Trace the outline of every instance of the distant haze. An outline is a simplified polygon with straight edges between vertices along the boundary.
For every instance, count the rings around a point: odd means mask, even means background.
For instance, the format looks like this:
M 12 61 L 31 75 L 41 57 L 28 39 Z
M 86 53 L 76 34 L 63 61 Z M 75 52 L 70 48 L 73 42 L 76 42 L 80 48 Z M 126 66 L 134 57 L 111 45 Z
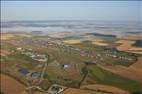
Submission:
M 142 1 L 1 1 L 1 19 L 2 21 L 17 20 L 109 20 L 128 21 L 142 21 Z

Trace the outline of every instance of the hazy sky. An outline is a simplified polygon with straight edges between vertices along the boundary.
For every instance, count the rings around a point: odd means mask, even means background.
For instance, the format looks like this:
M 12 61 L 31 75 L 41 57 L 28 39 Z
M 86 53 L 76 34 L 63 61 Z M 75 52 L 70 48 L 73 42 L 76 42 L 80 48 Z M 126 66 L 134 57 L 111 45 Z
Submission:
M 4 20 L 61 20 L 65 19 L 69 20 L 71 19 L 78 20 L 133 20 L 135 21 L 142 20 L 142 1 L 2 1 L 1 4 L 1 19 Z

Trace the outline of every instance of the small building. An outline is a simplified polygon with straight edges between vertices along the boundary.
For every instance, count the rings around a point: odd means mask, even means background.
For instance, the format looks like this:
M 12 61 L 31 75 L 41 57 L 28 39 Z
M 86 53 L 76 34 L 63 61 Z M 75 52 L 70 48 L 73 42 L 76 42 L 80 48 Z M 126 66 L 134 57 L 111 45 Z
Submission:
M 16 50 L 23 52 L 25 50 L 23 48 L 19 47 L 15 49 L 18 49 Z
M 53 86 L 49 88 L 48 91 L 49 94 L 61 94 L 59 93 L 63 92 L 64 89 L 61 87 L 57 86 Z
M 42 62 L 46 62 L 47 60 L 46 56 L 44 55 L 37 54 L 33 54 L 31 57 L 32 59 Z
M 64 70 L 65 68 L 69 68 L 71 66 L 68 64 L 64 64 L 63 66 Z

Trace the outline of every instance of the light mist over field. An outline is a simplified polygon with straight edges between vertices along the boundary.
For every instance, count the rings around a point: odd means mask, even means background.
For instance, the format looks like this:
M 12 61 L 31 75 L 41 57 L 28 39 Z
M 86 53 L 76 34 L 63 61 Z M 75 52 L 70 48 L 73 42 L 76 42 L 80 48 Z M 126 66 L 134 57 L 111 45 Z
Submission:
M 77 1 L 54 1 L 56 2 L 48 1 L 44 1 L 40 2 L 36 1 L 21 1 L 23 2 L 17 1 L 2 1 L 1 12 L 1 16 L 2 26 L 1 31 L 3 32 L 12 31 L 25 32 L 40 31 L 45 34 L 47 33 L 66 32 L 74 32 L 78 33 L 78 32 L 82 33 L 87 32 L 96 32 L 108 34 L 115 34 L 119 35 L 126 32 L 134 32 L 138 33 L 142 31 L 141 24 L 142 20 L 141 19 L 141 9 L 142 9 L 141 5 L 142 5 L 141 1 L 89 1 L 83 1 L 85 2 Z

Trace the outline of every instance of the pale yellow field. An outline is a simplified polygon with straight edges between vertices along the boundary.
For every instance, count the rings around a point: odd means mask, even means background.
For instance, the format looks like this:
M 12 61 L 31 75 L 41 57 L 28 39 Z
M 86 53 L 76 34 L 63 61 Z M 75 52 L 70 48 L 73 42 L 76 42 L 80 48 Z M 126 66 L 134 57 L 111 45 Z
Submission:
M 120 43 L 122 45 L 117 46 L 117 49 L 120 51 L 127 51 L 133 46 L 131 46 L 134 42 L 135 44 L 135 41 L 129 40 L 120 40 L 115 43 Z
M 4 33 L 6 34 L 1 34 L 1 40 L 7 40 L 13 38 L 15 36 L 12 34 L 8 34 Z
M 71 39 L 73 40 L 67 40 L 63 41 L 64 43 L 73 44 L 81 43 L 81 40 L 77 39 L 79 40 L 75 40 Z
M 16 32 L 18 33 L 1 33 L 1 40 L 7 40 L 17 37 L 15 36 L 26 37 L 31 37 L 31 35 L 29 34 L 24 33 L 20 33 Z
M 72 39 L 70 40 L 65 40 L 64 43 L 71 44 L 77 44 L 82 42 L 83 41 L 87 40 L 92 42 L 92 44 L 93 44 L 101 46 L 108 46 L 108 43 L 105 43 L 104 40 L 98 39 Z
M 117 50 L 121 51 L 125 51 L 133 53 L 142 54 L 142 48 L 134 47 L 131 45 L 136 42 L 132 40 L 120 40 L 115 43 L 120 43 L 120 45 L 116 47 L 117 49 Z
M 132 47 L 128 50 L 131 51 L 142 51 L 142 48 L 134 47 Z
M 101 42 L 97 41 L 94 41 L 91 43 L 96 45 L 103 46 L 108 46 L 108 44 L 106 43 Z

